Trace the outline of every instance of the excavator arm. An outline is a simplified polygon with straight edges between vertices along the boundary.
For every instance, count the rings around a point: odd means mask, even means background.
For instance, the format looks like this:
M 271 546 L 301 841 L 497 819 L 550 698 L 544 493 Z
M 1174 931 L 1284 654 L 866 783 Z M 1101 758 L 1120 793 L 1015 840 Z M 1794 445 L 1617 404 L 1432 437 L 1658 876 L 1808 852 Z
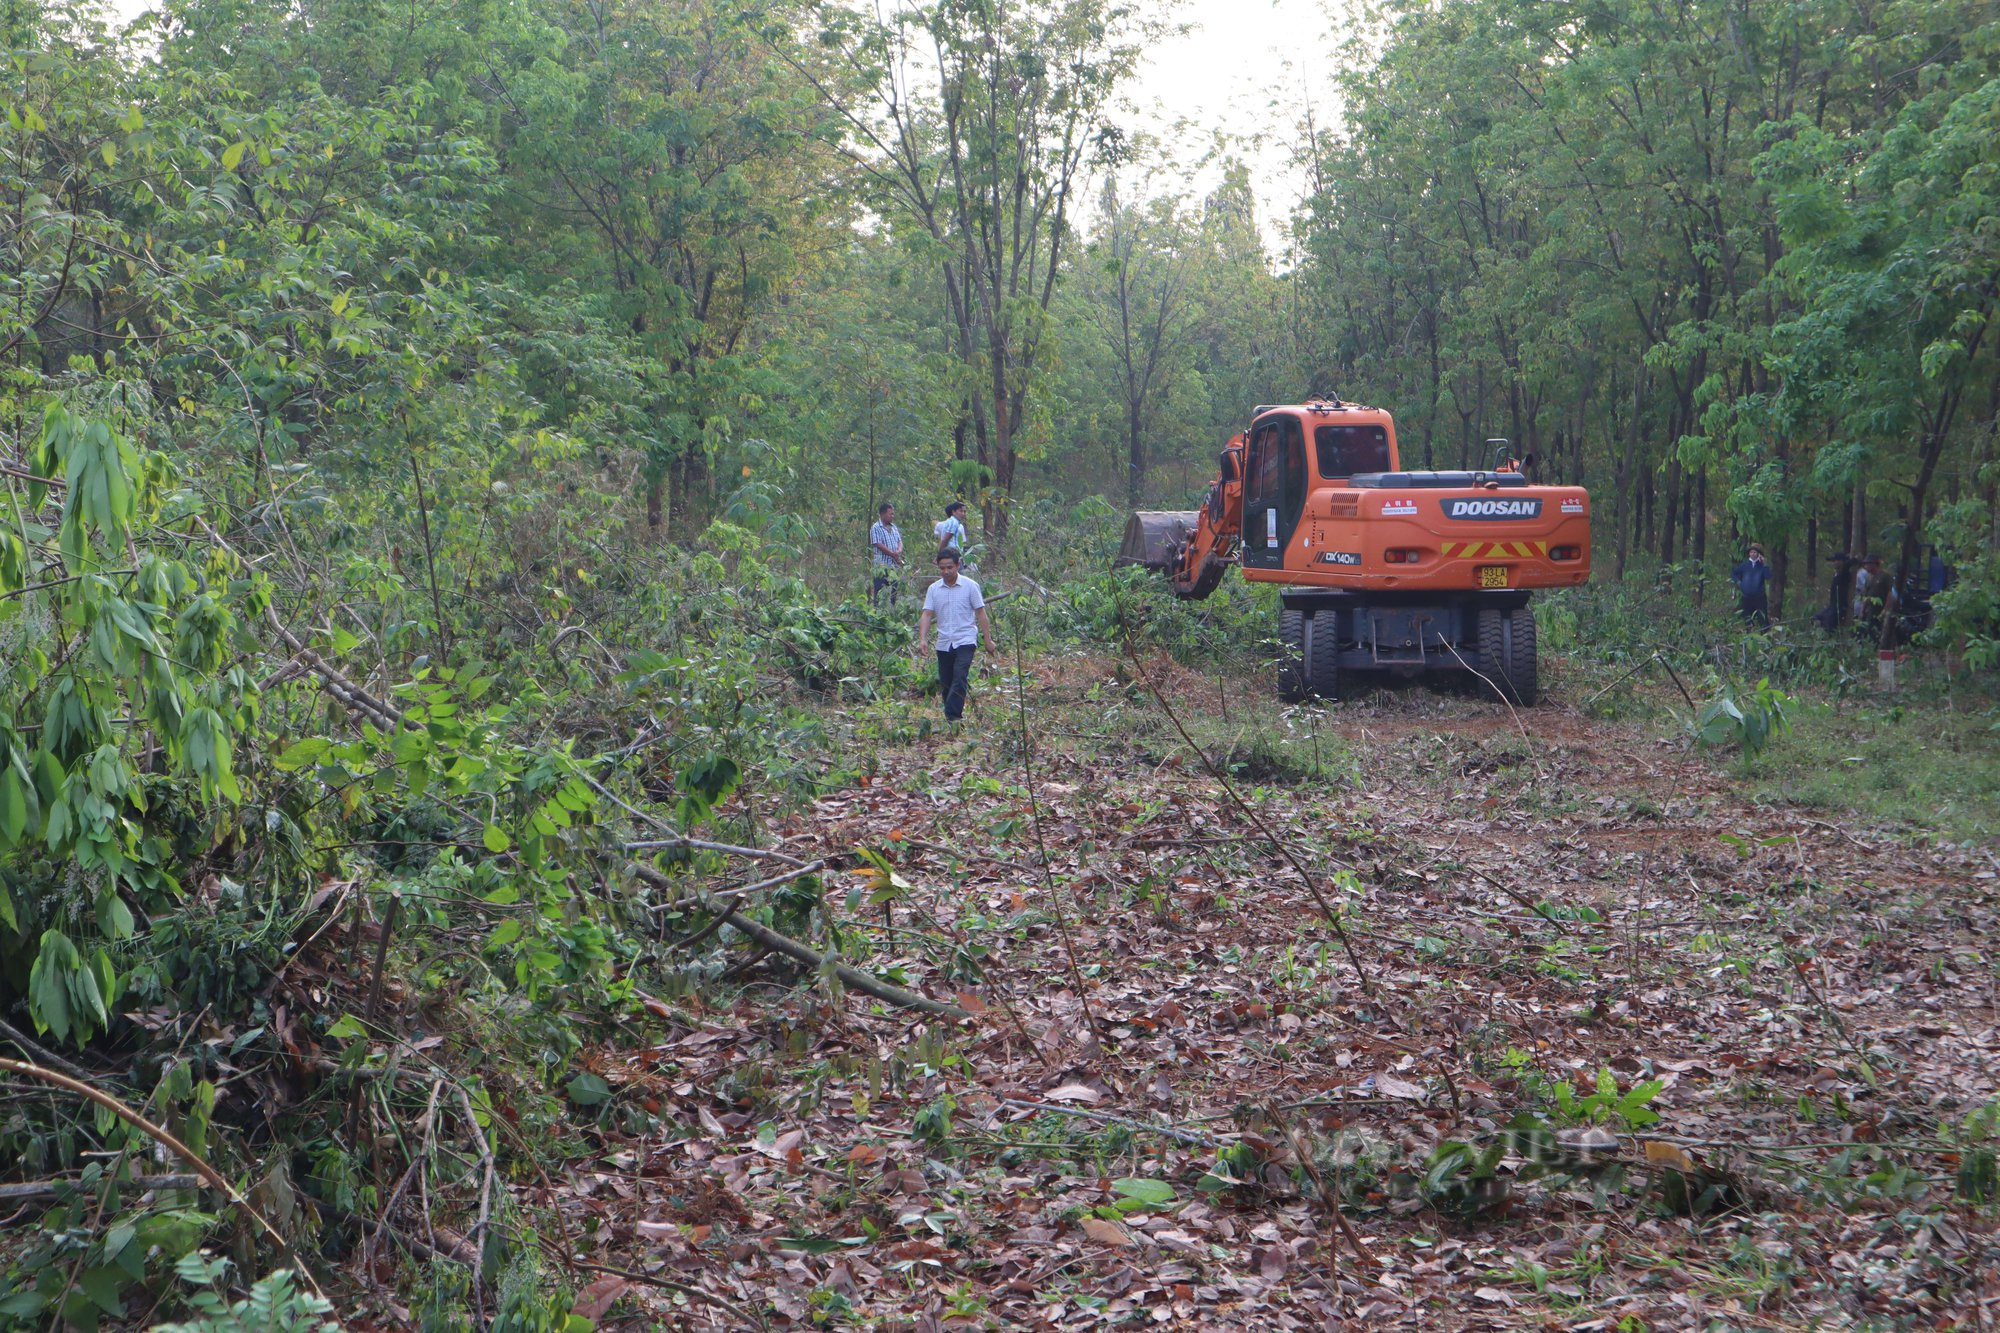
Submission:
M 1205 599 L 1216 589 L 1228 567 L 1238 561 L 1242 522 L 1244 437 L 1239 433 L 1219 455 L 1219 471 L 1201 508 L 1193 511 L 1137 511 L 1129 518 L 1117 565 L 1136 565 L 1165 574 L 1177 596 L 1185 600 Z

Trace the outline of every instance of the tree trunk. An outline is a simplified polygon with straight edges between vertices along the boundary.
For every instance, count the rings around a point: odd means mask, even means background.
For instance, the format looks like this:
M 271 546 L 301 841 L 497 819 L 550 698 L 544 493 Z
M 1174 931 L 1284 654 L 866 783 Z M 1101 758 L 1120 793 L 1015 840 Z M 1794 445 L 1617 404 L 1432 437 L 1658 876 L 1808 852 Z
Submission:
M 1867 500 L 1864 477 L 1857 472 L 1853 490 L 1851 514 L 1852 542 L 1849 554 L 1857 558 L 1865 558 L 1873 542 L 1868 523 Z
M 711 479 L 705 455 L 698 444 L 689 446 L 671 467 L 668 512 L 672 530 L 682 540 L 690 540 L 699 534 L 705 526 L 703 510 L 707 508 L 704 502 L 708 496 Z
M 1145 471 L 1144 447 L 1142 438 L 1140 404 L 1136 398 L 1129 398 L 1127 405 L 1127 484 L 1128 506 L 1135 510 L 1140 507 Z
M 1625 448 L 1615 462 L 1614 485 L 1616 504 L 1616 577 L 1623 581 L 1637 521 L 1637 480 L 1635 474 L 1639 449 L 1645 375 L 1643 362 L 1636 366 L 1632 394 L 1632 405 Z
M 1708 530 L 1707 472 L 1705 464 L 1699 471 L 1693 500 L 1695 521 L 1693 558 L 1698 562 L 1705 562 Z
M 1676 525 L 1681 505 L 1681 466 L 1676 455 L 1669 464 L 1667 474 L 1660 534 L 1659 555 L 1662 564 L 1671 565 L 1676 558 Z
M 1934 414 L 1923 448 L 1920 471 L 1910 496 L 1892 592 L 1898 600 L 1914 566 L 1919 546 L 1927 496 L 1955 414 L 1958 396 L 1956 391 L 1949 392 Z M 1898 614 L 1886 614 L 1879 647 L 1886 649 L 1894 647 Z M 1977 340 L 1972 344 L 1976 352 Z

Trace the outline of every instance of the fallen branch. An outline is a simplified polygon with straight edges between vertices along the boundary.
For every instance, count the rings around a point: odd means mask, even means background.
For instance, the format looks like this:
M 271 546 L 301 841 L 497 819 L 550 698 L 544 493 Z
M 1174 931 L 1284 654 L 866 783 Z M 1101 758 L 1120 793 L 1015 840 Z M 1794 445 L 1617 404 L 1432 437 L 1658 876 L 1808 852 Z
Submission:
M 672 848 L 690 848 L 700 850 L 710 850 L 757 859 L 772 859 L 796 866 L 805 864 L 804 860 L 779 852 L 695 839 L 678 833 L 663 820 L 630 804 L 586 772 L 579 773 L 589 785 L 635 818 L 667 835 L 661 839 L 636 841 L 625 844 L 626 850 L 646 850 Z
M 578 625 L 572 625 L 564 628 L 556 635 L 550 646 L 550 653 L 553 658 L 565 641 L 574 636 L 580 636 L 596 646 L 602 654 L 614 673 L 624 670 L 623 665 L 612 652 L 598 637 L 585 627 Z M 610 684 L 593 667 L 593 672 L 602 684 Z
M 89 1072 L 44 1047 L 4 1020 L 0 1018 L 0 1037 L 13 1044 L 35 1062 L 45 1067 L 57 1069 L 73 1078 L 89 1081 L 94 1077 Z
M 779 886 L 820 870 L 826 865 L 823 861 L 816 861 L 792 871 L 713 896 L 715 901 L 724 904 L 724 911 L 713 916 L 710 922 L 693 935 L 678 943 L 680 947 L 692 948 L 710 936 L 726 922 L 734 919 L 735 908 L 751 893 Z M 665 903 L 654 906 L 653 912 L 665 910 L 675 904 Z
M 418 1125 L 423 1130 L 423 1141 L 418 1152 L 414 1153 L 405 1171 L 394 1187 L 387 1202 L 383 1207 L 378 1220 L 380 1227 L 387 1228 L 404 1193 L 410 1183 L 424 1167 L 428 1158 L 435 1125 L 435 1114 L 444 1079 L 438 1078 L 433 1080 L 426 1110 Z M 376 1241 L 382 1232 L 378 1230 L 364 1242 L 364 1263 L 371 1264 L 377 1248 Z
M 0 1070 L 30 1077 L 64 1088 L 111 1112 L 174 1153 L 193 1168 L 203 1182 L 225 1195 L 233 1206 L 254 1222 L 268 1235 L 316 1294 L 324 1300 L 325 1294 L 285 1237 L 218 1171 L 168 1130 L 147 1120 L 123 1102 L 78 1079 L 31 1063 L 0 1058 Z
M 1555 927 L 1559 934 L 1569 933 L 1565 924 L 1550 912 L 1521 892 L 1493 878 L 1475 870 L 1470 872 L 1472 876 L 1494 887 L 1544 920 Z
M 1529 758 L 1535 765 L 1538 779 L 1546 779 L 1547 775 L 1533 750 L 1533 738 L 1515 706 L 1504 690 L 1490 677 L 1466 660 L 1454 645 L 1447 641 L 1445 645 L 1460 666 L 1485 684 L 1508 710 L 1512 719 L 1528 746 Z
M 1291 1123 L 1280 1115 L 1275 1104 L 1265 1107 L 1265 1115 L 1283 1134 L 1296 1157 L 1315 1185 L 1321 1200 L 1364 1268 L 1378 1267 L 1377 1261 L 1367 1251 L 1361 1239 L 1343 1213 L 1340 1189 L 1328 1185 L 1310 1149 Z
M 1017 872 L 1020 868 L 1019 862 L 978 852 L 952 847 L 921 839 L 907 837 L 889 844 L 890 849 L 909 848 L 933 855 L 968 862 L 978 862 Z
M 607 1265 L 565 1258 L 567 1265 L 574 1269 L 595 1272 L 682 1294 L 715 1306 L 742 1321 L 755 1324 L 759 1329 L 768 1330 L 769 1326 L 760 1312 L 744 1309 L 717 1295 L 697 1287 L 648 1274 Z
M 1612 689 L 1656 662 L 1665 669 L 1693 713 L 1699 712 L 1691 695 L 1672 666 L 1661 653 L 1656 651 L 1650 657 L 1643 659 L 1585 700 L 1583 706 L 1587 707 Z
M 190 1190 L 198 1188 L 205 1182 L 205 1177 L 193 1174 L 163 1174 L 107 1182 L 119 1189 L 141 1192 L 168 1190 Z M 64 1187 L 80 1187 L 80 1182 L 66 1179 L 53 1180 L 0 1184 L 0 1202 L 58 1197 Z
M 773 850 L 752 848 L 694 838 L 677 836 L 670 838 L 641 840 L 624 843 L 622 848 L 627 851 L 639 851 L 677 849 L 707 850 L 754 859 L 769 859 L 801 867 L 807 862 L 787 854 Z
M 409 725 L 400 712 L 388 704 L 375 698 L 350 680 L 315 651 L 305 645 L 280 622 L 272 609 L 269 616 L 272 625 L 293 653 L 293 658 L 259 684 L 261 689 L 277 683 L 293 673 L 296 666 L 315 675 L 322 690 L 351 711 L 387 732 L 398 732 Z
M 1013 1098 L 999 1098 L 1000 1105 L 1016 1108 L 1064 1115 L 1131 1128 L 1170 1138 L 1182 1143 L 1205 1147 L 1217 1147 L 1223 1140 L 1202 1132 L 1174 1126 L 1164 1126 L 1085 1108 Z
M 1081 972 L 1064 901 L 1066 895 L 1059 890 L 1054 879 L 1048 847 L 1044 834 L 1042 813 L 1035 785 L 1032 740 L 1026 713 L 1026 676 L 1020 635 L 1012 633 L 1016 657 L 1015 690 L 1023 771 L 1042 878 L 1079 1005 L 1098 1051 L 1104 1050 L 1106 1033 L 1099 1018 L 1090 1007 L 1088 991 Z
M 479 1124 L 475 1107 L 463 1084 L 454 1082 L 453 1088 L 465 1117 L 467 1127 L 478 1147 L 482 1163 L 482 1175 L 477 1219 L 468 1240 L 474 1254 L 471 1288 L 475 1299 L 476 1327 L 485 1327 L 483 1279 L 483 1264 L 486 1233 L 490 1220 L 497 1175 L 493 1153 L 485 1132 Z
M 435 1244 L 383 1220 L 357 1213 L 326 1200 L 315 1198 L 314 1205 L 354 1224 L 372 1236 L 385 1235 L 415 1254 L 425 1257 L 437 1258 L 470 1266 L 476 1261 L 468 1243 L 447 1231 L 445 1240 L 457 1240 L 455 1245 Z
M 751 920 L 731 916 L 730 925 L 766 948 L 818 969 L 829 968 L 845 984 L 897 1006 L 954 1018 L 969 1018 L 974 1016 L 963 1008 L 902 989 L 825 955 L 787 936 Z M 723 902 L 719 897 L 700 890 L 688 890 L 686 895 L 705 910 L 718 914 L 733 914 L 736 904 Z M 631 871 L 650 886 L 670 891 L 681 888 L 669 877 L 647 866 L 633 864 Z
M 267 619 L 278 636 L 292 652 L 293 658 L 270 675 L 259 686 L 263 688 L 281 681 L 301 667 L 311 671 L 318 679 L 325 692 L 384 731 L 395 732 L 410 726 L 399 709 L 377 699 L 345 677 L 341 672 L 308 646 L 279 618 L 275 604 L 268 604 L 265 609 Z M 219 548 L 240 560 L 244 559 L 214 527 L 197 514 L 192 519 Z

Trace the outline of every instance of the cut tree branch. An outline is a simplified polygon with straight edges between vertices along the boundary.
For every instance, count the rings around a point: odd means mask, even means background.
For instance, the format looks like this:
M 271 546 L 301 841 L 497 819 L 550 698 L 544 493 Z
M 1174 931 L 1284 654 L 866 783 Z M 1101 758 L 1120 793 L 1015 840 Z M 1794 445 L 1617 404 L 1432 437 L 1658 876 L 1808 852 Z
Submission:
M 969 1018 L 974 1016 L 963 1008 L 897 987 L 851 966 L 839 962 L 795 940 L 757 922 L 733 915 L 737 904 L 700 890 L 688 890 L 686 895 L 705 910 L 730 917 L 729 924 L 765 948 L 817 969 L 828 968 L 846 985 L 897 1006 L 954 1018 Z M 683 889 L 669 877 L 649 867 L 635 864 L 630 869 L 639 879 L 656 888 L 671 891 Z

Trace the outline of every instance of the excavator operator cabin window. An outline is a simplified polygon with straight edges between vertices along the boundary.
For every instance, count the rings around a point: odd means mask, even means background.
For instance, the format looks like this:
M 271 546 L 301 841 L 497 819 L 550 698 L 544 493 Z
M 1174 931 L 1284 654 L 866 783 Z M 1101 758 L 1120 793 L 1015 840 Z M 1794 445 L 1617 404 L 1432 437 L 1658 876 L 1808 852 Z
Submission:
M 1307 472 L 1301 427 L 1297 419 L 1289 416 L 1281 421 L 1277 452 L 1280 456 L 1282 495 L 1281 508 L 1291 512 L 1287 522 L 1295 521 L 1298 507 L 1302 504 L 1306 488 Z
M 1390 467 L 1387 434 L 1381 425 L 1318 425 L 1314 431 L 1320 476 L 1327 478 L 1345 478 L 1358 474 L 1388 471 Z

